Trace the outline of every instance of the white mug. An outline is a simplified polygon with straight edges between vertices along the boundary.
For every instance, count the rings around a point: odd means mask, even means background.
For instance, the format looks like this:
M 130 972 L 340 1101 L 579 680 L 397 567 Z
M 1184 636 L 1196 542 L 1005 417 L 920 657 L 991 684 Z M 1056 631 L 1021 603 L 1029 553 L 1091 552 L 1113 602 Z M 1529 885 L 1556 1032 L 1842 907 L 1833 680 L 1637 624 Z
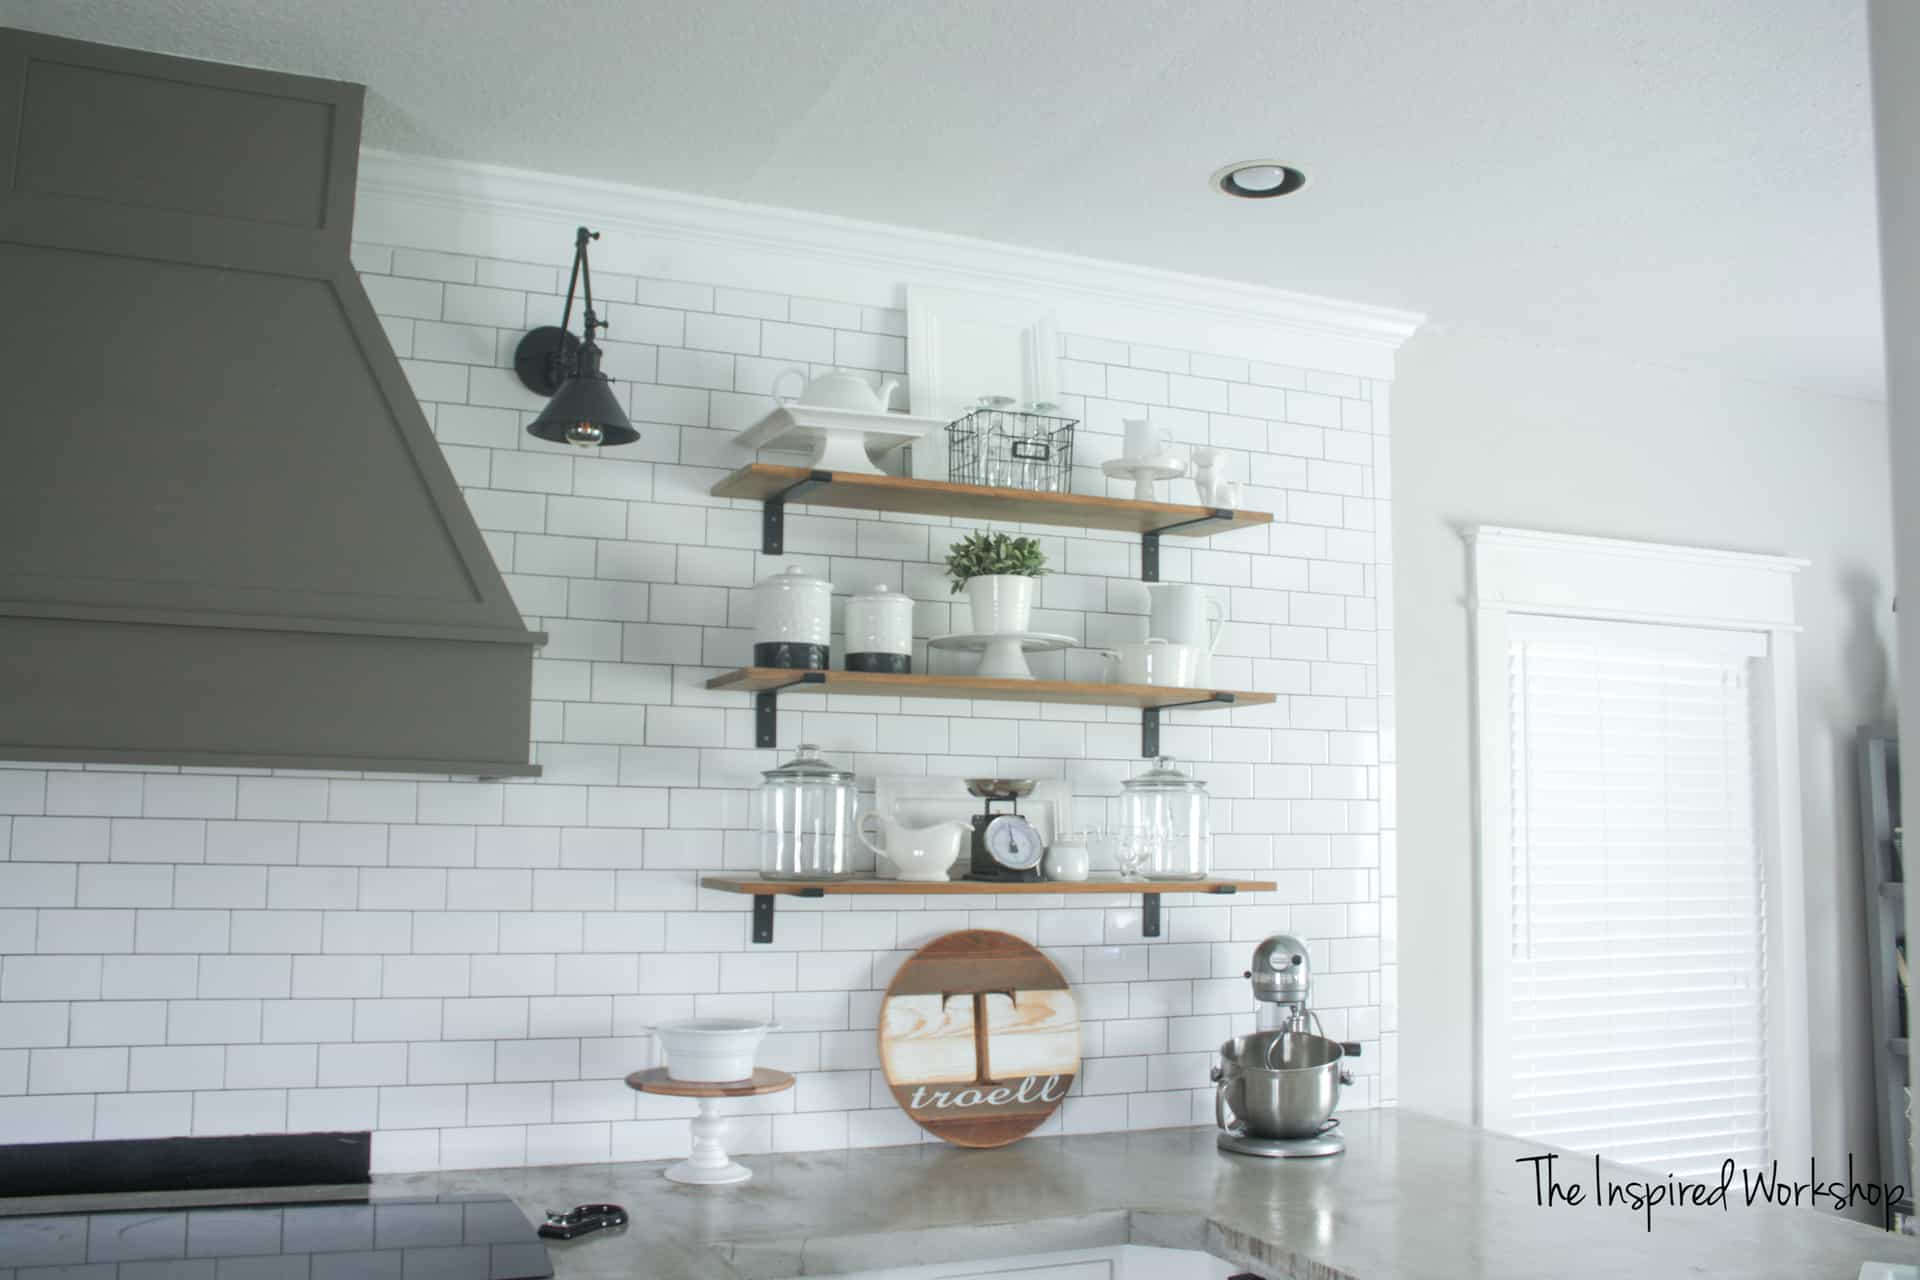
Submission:
M 1044 865 L 1044 874 L 1048 880 L 1062 882 L 1080 882 L 1088 879 L 1090 868 L 1090 855 L 1088 845 L 1080 840 L 1060 838 L 1046 850 Z
M 1123 419 L 1124 434 L 1123 457 L 1128 461 L 1139 461 L 1158 458 L 1170 451 L 1173 441 L 1171 432 L 1164 429 L 1157 430 L 1145 419 Z
M 1171 687 L 1191 687 L 1195 681 L 1201 649 L 1196 645 L 1152 639 L 1144 642 L 1120 645 L 1114 649 L 1103 651 L 1119 683 Z

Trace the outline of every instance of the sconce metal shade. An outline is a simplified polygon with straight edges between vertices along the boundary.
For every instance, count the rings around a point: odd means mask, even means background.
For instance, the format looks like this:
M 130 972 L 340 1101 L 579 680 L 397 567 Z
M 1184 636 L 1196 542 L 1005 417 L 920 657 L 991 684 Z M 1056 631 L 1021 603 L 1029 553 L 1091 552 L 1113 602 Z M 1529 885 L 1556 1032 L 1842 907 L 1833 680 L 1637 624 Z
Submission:
M 527 428 L 530 435 L 549 441 L 585 447 L 625 445 L 639 438 L 611 389 L 610 381 L 600 370 L 601 351 L 594 339 L 595 330 L 607 328 L 594 309 L 587 247 L 599 235 L 583 225 L 576 230 L 575 251 L 560 327 L 541 326 L 525 334 L 515 350 L 514 368 L 524 386 L 551 399 L 544 410 Z M 575 338 L 568 329 L 577 288 L 584 293 L 584 338 Z
M 619 404 L 608 379 L 599 369 L 600 351 L 591 341 L 582 344 L 574 371 L 567 376 L 540 415 L 528 427 L 529 434 L 548 441 L 584 446 L 629 444 L 640 438 Z

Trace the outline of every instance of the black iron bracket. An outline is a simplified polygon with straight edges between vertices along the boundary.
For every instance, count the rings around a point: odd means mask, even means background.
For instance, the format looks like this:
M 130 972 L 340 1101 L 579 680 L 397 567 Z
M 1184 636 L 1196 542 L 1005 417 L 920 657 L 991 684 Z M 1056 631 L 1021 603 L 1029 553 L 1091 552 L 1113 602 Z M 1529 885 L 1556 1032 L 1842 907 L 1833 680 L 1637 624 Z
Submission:
M 753 898 L 752 925 L 752 941 L 756 944 L 770 944 L 774 940 L 775 894 L 755 894 Z M 815 898 L 823 897 L 825 891 L 817 887 L 794 889 L 792 896 Z
M 824 672 L 795 672 L 795 678 L 784 683 L 755 693 L 755 728 L 756 746 L 760 748 L 773 748 L 777 746 L 777 708 L 779 691 L 799 685 L 824 683 L 826 677 Z
M 1231 509 L 1213 507 L 1208 515 L 1146 531 L 1142 535 L 1142 582 L 1158 582 L 1160 570 L 1159 554 L 1162 535 L 1195 526 L 1223 521 L 1232 522 L 1236 513 Z
M 833 481 L 833 472 L 814 469 L 804 478 L 763 499 L 762 552 L 767 555 L 784 555 L 784 510 L 787 502 L 799 500 L 805 492 Z
M 1235 703 L 1237 699 L 1233 692 L 1215 691 L 1209 697 L 1158 707 L 1142 708 L 1142 757 L 1153 758 L 1160 754 L 1159 741 L 1161 722 L 1161 712 L 1182 707 Z
M 1162 933 L 1162 910 L 1161 893 L 1147 893 L 1143 895 L 1142 928 L 1143 937 L 1160 937 Z

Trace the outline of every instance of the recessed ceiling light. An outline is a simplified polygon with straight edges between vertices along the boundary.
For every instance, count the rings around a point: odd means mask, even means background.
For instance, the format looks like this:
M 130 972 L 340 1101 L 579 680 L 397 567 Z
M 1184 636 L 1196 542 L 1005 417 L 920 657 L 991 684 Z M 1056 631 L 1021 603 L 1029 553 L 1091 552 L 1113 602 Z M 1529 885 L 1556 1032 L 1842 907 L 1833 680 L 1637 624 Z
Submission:
M 1266 199 L 1287 195 L 1302 188 L 1306 182 L 1306 175 L 1299 170 L 1272 160 L 1254 160 L 1234 163 L 1217 171 L 1211 177 L 1211 184 L 1224 194 L 1247 199 Z

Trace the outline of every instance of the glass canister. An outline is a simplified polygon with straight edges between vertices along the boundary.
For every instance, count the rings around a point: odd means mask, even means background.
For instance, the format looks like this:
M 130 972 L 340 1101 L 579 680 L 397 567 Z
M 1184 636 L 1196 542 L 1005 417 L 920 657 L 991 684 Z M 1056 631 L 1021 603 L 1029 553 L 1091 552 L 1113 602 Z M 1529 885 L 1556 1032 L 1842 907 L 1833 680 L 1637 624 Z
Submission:
M 794 758 L 775 768 L 763 772 L 764 781 L 757 796 L 761 873 L 771 879 L 826 879 L 850 877 L 849 854 L 857 797 L 853 774 L 827 763 L 813 744 L 801 744 Z
M 1121 825 L 1126 837 L 1144 844 L 1146 877 L 1161 880 L 1194 880 L 1207 878 L 1211 871 L 1211 834 L 1207 784 L 1179 770 L 1172 757 L 1161 756 L 1149 770 L 1122 782 Z

